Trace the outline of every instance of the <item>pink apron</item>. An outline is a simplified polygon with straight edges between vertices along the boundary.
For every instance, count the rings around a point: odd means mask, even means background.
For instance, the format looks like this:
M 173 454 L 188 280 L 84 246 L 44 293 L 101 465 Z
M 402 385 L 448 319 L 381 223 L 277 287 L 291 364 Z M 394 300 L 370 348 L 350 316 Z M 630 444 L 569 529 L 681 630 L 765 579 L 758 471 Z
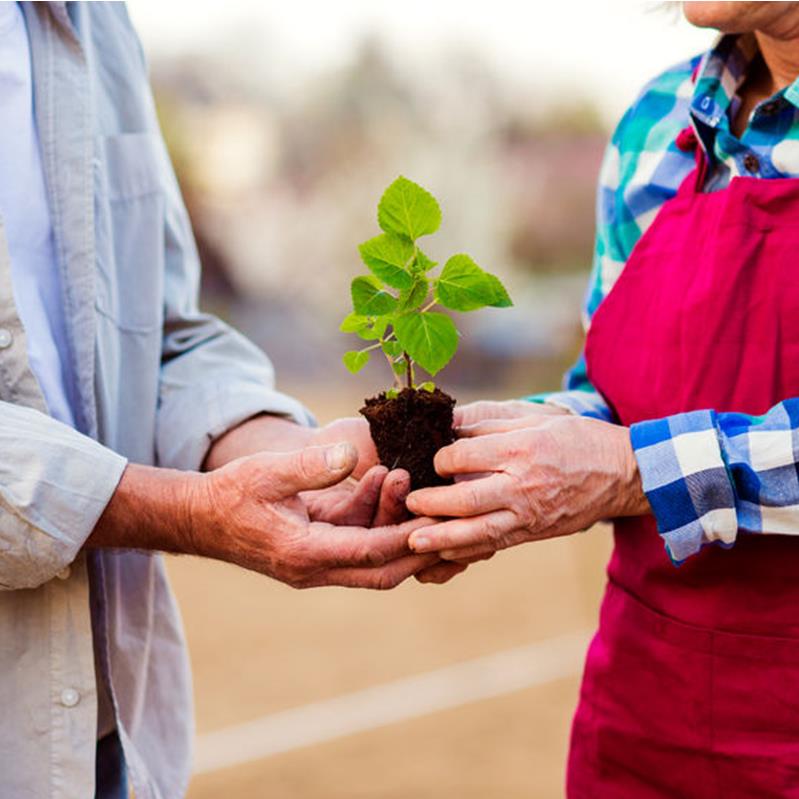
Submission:
M 618 520 L 599 629 L 589 649 L 579 703 L 573 725 L 567 782 L 569 799 L 722 799 L 799 798 L 799 536 L 740 534 L 732 550 L 709 545 L 678 568 L 670 562 L 652 516 Z M 799 180 L 735 177 L 724 191 L 701 193 L 706 165 L 700 154 L 697 166 L 639 241 L 617 283 L 595 314 L 585 347 L 589 377 L 625 424 L 703 408 L 761 414 L 780 400 L 799 395 Z

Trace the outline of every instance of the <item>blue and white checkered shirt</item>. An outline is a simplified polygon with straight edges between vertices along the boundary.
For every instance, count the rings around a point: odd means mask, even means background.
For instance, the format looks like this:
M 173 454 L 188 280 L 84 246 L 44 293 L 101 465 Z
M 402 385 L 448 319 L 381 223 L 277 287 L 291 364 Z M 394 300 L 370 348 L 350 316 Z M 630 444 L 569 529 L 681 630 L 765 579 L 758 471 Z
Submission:
M 736 174 L 769 178 L 799 177 L 799 79 L 756 107 L 740 140 L 731 134 L 729 120 L 736 110 L 738 89 L 758 48 L 752 35 L 725 35 L 703 56 L 675 66 L 650 82 L 622 119 L 607 150 L 600 176 L 597 207 L 597 235 L 594 262 L 585 308 L 586 329 L 599 305 L 614 285 L 634 247 L 665 202 L 672 197 L 694 166 L 694 155 L 676 148 L 675 138 L 692 120 L 701 144 L 710 155 L 709 190 L 724 188 Z M 669 554 L 675 562 L 683 561 L 709 542 L 733 546 L 738 532 L 799 533 L 799 397 L 778 403 L 763 416 L 697 411 L 631 425 L 631 437 L 645 490 Z M 579 414 L 615 422 L 607 404 L 588 380 L 583 356 L 566 375 L 563 391 L 535 398 L 562 405 Z

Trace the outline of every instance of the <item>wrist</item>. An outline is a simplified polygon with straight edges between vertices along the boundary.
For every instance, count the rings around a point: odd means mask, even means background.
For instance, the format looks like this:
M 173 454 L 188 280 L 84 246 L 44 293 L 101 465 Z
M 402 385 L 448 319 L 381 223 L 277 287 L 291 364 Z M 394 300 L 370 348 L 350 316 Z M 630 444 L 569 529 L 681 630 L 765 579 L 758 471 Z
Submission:
M 182 546 L 181 553 L 199 556 L 210 556 L 208 542 L 213 540 L 214 521 L 211 511 L 214 506 L 210 499 L 210 475 L 195 472 L 187 474 L 175 497 L 174 520 L 176 535 Z
M 651 507 L 643 489 L 641 477 L 634 449 L 631 442 L 629 427 L 618 426 L 620 442 L 621 464 L 619 472 L 620 478 L 620 484 L 618 495 L 620 506 L 614 516 L 637 516 L 651 513 Z
M 125 470 L 115 492 L 86 543 L 89 548 L 127 548 L 173 552 L 195 554 L 194 498 L 201 490 L 201 482 L 205 476 L 195 472 L 188 472 L 129 464 Z

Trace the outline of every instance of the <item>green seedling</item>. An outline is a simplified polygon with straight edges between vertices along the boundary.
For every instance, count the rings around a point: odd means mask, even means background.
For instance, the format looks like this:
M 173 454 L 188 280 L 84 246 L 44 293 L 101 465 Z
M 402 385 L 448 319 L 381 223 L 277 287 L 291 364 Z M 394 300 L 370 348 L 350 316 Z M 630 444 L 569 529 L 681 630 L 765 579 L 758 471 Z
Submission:
M 467 312 L 488 306 L 507 307 L 513 304 L 500 279 L 482 269 L 466 254 L 452 255 L 436 276 L 438 265 L 419 248 L 418 239 L 436 232 L 440 227 L 442 215 L 438 202 L 427 190 L 404 177 L 399 177 L 386 190 L 378 205 L 378 223 L 383 233 L 359 245 L 360 256 L 370 273 L 354 278 L 351 287 L 353 310 L 342 322 L 340 329 L 371 343 L 361 349 L 349 351 L 342 357 L 345 365 L 352 374 L 360 371 L 378 349 L 386 357 L 394 375 L 395 387 L 385 394 L 396 397 L 404 377 L 407 388 L 430 391 L 436 390 L 432 382 L 415 383 L 416 366 L 434 376 L 452 359 L 457 350 L 459 333 L 450 316 L 434 309 L 439 306 L 452 311 Z

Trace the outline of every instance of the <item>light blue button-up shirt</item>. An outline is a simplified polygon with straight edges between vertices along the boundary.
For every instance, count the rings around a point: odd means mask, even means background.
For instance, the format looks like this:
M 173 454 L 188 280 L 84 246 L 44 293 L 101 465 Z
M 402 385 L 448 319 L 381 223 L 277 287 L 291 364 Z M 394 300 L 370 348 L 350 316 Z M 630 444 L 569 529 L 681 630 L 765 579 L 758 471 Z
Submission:
M 28 354 L 30 363 L 52 416 L 71 425 L 74 421 L 65 387 L 74 382 L 69 371 L 69 359 L 65 354 L 66 327 L 61 296 L 60 278 L 33 111 L 33 90 L 28 37 L 22 13 L 17 2 L 2 2 L 0 6 L 0 107 L 3 113 L 0 128 L 0 211 L 6 230 L 10 254 L 14 295 L 23 325 L 28 335 Z
M 31 51 L 35 110 L 66 328 L 62 349 L 75 383 L 66 387 L 74 416 L 74 428 L 53 418 L 31 367 L 27 339 L 14 298 L 11 260 L 4 227 L 0 219 L 0 646 L 0 796 L 18 799 L 86 799 L 93 795 L 98 716 L 98 683 L 119 733 L 136 799 L 176 799 L 184 794 L 190 772 L 190 742 L 193 730 L 189 671 L 179 617 L 158 555 L 125 551 L 83 552 L 82 546 L 113 493 L 128 460 L 182 469 L 198 469 L 213 439 L 257 412 L 273 412 L 307 423 L 309 416 L 297 402 L 273 390 L 273 369 L 263 353 L 228 326 L 197 308 L 199 265 L 189 223 L 159 131 L 140 47 L 122 3 L 22 3 Z

